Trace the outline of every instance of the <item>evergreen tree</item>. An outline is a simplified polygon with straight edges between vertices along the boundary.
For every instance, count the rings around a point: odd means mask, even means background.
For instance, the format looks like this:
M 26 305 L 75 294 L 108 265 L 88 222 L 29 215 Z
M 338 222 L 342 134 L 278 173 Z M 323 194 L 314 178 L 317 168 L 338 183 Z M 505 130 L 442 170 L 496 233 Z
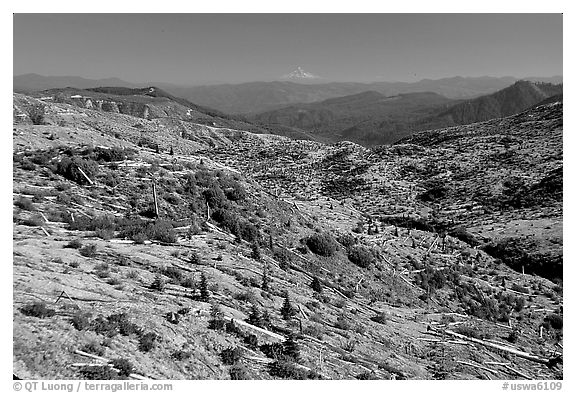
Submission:
M 265 266 L 263 273 L 261 288 L 264 291 L 268 291 L 270 290 L 270 286 L 268 274 L 267 272 L 268 270 L 267 266 Z
M 262 325 L 261 327 L 266 329 L 270 328 L 271 324 L 272 324 L 271 317 L 267 310 L 264 310 L 261 317 Z
M 203 301 L 208 301 L 210 297 L 210 294 L 208 288 L 208 284 L 207 279 L 204 273 L 202 273 L 199 287 L 200 291 L 200 300 Z
M 157 274 L 153 282 L 150 287 L 152 289 L 159 291 L 163 291 L 165 287 L 166 283 L 160 274 Z
M 160 153 L 160 149 L 159 144 L 156 144 L 155 147 L 155 151 L 158 155 Z
M 254 260 L 259 261 L 261 261 L 262 257 L 260 248 L 257 241 L 254 241 L 251 246 L 251 256 Z
M 234 225 L 233 223 L 232 234 L 234 234 L 236 237 L 236 241 L 239 245 L 242 241 L 242 239 L 240 227 L 238 220 L 235 220 Z
M 256 305 L 253 304 L 252 307 L 250 314 L 247 320 L 247 322 L 255 326 L 262 327 L 262 316 L 259 309 Z
M 170 155 L 174 155 L 174 151 L 172 145 L 170 148 Z
M 283 305 L 280 311 L 280 312 L 282 316 L 285 320 L 289 320 L 294 316 L 296 315 L 296 311 L 292 305 L 290 301 L 288 293 L 286 293 L 285 296 Z
M 288 357 L 292 358 L 293 362 L 298 362 L 300 359 L 300 352 L 298 344 L 297 344 L 295 339 L 294 334 L 290 334 L 286 340 L 283 344 L 284 348 L 284 354 Z
M 211 329 L 218 330 L 223 330 L 225 326 L 224 314 L 221 309 L 219 305 L 217 303 L 213 303 L 211 306 L 210 313 L 211 318 L 208 323 L 208 327 Z
M 322 292 L 322 285 L 318 277 L 314 276 L 311 285 L 311 287 L 315 292 L 320 293 Z

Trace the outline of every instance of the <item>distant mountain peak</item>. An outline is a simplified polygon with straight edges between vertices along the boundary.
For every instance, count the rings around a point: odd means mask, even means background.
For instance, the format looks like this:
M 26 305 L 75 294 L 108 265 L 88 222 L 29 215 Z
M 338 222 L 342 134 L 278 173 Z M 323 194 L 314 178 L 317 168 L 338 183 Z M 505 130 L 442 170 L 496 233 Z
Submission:
M 288 74 L 282 76 L 282 79 L 301 80 L 306 80 L 317 79 L 320 77 L 305 71 L 302 67 L 298 66 L 296 69 Z

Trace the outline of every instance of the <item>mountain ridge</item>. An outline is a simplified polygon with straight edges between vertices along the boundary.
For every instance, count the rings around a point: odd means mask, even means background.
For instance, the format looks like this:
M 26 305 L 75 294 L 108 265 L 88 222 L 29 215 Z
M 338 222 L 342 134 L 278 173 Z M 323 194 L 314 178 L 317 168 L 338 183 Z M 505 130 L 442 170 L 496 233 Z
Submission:
M 557 85 L 524 81 L 517 81 L 512 85 L 494 93 L 469 100 L 451 100 L 432 92 L 407 93 L 387 97 L 380 93 L 373 91 L 306 104 L 294 105 L 268 112 L 260 113 L 249 118 L 261 124 L 281 125 L 299 128 L 321 136 L 324 140 L 333 141 L 348 140 L 368 146 L 391 143 L 408 135 L 423 130 L 443 128 L 457 125 L 474 123 L 508 116 L 518 113 L 562 92 L 562 85 Z
M 307 103 L 354 94 L 369 90 L 374 90 L 387 95 L 421 91 L 432 91 L 450 98 L 459 99 L 479 96 L 494 92 L 510 85 L 521 79 L 513 77 L 454 77 L 433 80 L 428 78 L 417 82 L 374 82 L 370 83 L 348 82 L 328 82 L 301 84 L 290 81 L 279 81 L 232 83 L 211 85 L 187 86 L 170 83 L 139 83 L 120 82 L 127 87 L 143 87 L 155 85 L 174 95 L 187 99 L 197 104 L 213 108 L 231 114 L 252 114 L 266 111 L 297 103 Z M 111 84 L 103 84 L 97 80 L 89 80 L 88 86 L 85 79 L 82 86 L 73 86 L 74 81 L 69 81 L 37 80 L 27 81 L 32 74 L 13 76 L 13 85 L 15 90 L 44 90 L 55 87 L 97 87 Z M 563 77 L 541 77 L 536 80 L 560 82 Z

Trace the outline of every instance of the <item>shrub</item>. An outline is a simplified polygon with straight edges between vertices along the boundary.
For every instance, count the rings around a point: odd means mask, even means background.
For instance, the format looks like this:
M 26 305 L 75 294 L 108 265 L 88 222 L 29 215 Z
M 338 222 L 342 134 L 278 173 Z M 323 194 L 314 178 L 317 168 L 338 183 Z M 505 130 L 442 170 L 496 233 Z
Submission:
M 162 274 L 172 279 L 173 282 L 178 284 L 184 277 L 184 276 L 181 270 L 176 267 L 172 266 L 167 266 L 169 267 L 162 268 L 161 271 Z
M 119 377 L 127 377 L 131 374 L 132 374 L 134 370 L 133 366 L 129 360 L 122 358 L 116 358 L 111 361 L 111 363 L 116 370 L 117 368 Z
M 361 373 L 356 376 L 356 379 L 361 380 L 376 380 L 378 379 L 375 373 L 373 372 L 366 371 L 366 372 Z
M 322 286 L 321 282 L 318 277 L 314 276 L 312 281 L 310 285 L 313 290 L 318 293 L 321 293 L 323 289 Z
M 224 192 L 227 199 L 231 201 L 240 201 L 245 199 L 247 194 L 243 186 L 239 183 L 235 181 L 233 181 L 231 187 L 224 188 Z
M 45 105 L 39 104 L 35 104 L 28 108 L 28 114 L 31 120 L 34 125 L 44 125 L 45 123 Z
M 79 253 L 83 256 L 85 257 L 92 258 L 97 255 L 96 254 L 97 246 L 94 244 L 89 244 L 91 245 L 87 245 L 79 249 Z
M 154 280 L 150 286 L 150 289 L 162 292 L 165 289 L 166 283 L 165 281 L 160 274 L 157 274 Z
M 90 380 L 115 380 L 119 378 L 118 373 L 110 367 L 106 365 L 101 366 L 84 366 L 79 369 L 79 373 L 82 375 L 83 379 Z
M 80 248 L 83 246 L 82 242 L 78 239 L 73 239 L 73 240 L 67 243 L 64 247 L 67 248 L 79 249 Z
M 466 336 L 474 338 L 480 339 L 484 338 L 481 332 L 475 328 L 469 326 L 461 325 L 455 329 L 455 332 Z
M 197 284 L 194 278 L 189 276 L 188 276 L 180 280 L 180 284 L 182 287 L 194 290 L 197 288 Z
M 149 333 L 142 334 L 139 339 L 139 345 L 138 347 L 140 351 L 144 352 L 148 352 L 154 348 L 156 342 L 159 341 L 160 337 L 156 334 L 152 332 L 147 332 Z
M 98 163 L 92 160 L 87 160 L 77 157 L 64 157 L 57 164 L 55 170 L 56 173 L 62 176 L 81 185 L 89 184 L 88 180 L 83 176 L 79 168 L 92 180 L 98 172 L 99 168 Z
M 130 322 L 126 314 L 125 313 L 113 314 L 105 318 L 101 314 L 90 323 L 90 329 L 94 331 L 98 334 L 104 335 L 108 337 L 113 337 L 119 334 L 126 336 L 133 334 L 139 335 L 141 333 L 141 329 L 136 325 Z
M 545 317 L 544 321 L 549 323 L 549 325 L 553 328 L 558 330 L 563 328 L 563 317 L 558 314 L 549 314 Z
M 114 236 L 114 231 L 109 229 L 98 229 L 95 231 L 95 235 L 100 238 L 104 240 L 109 240 L 113 238 Z
M 265 354 L 268 358 L 279 360 L 280 359 L 284 359 L 285 354 L 285 350 L 284 346 L 280 343 L 267 343 L 260 346 L 260 351 Z
M 173 228 L 172 222 L 160 219 L 153 222 L 141 220 L 142 219 L 130 219 L 119 223 L 120 229 L 119 237 L 126 237 L 131 239 L 138 243 L 143 243 L 144 241 L 149 239 L 167 243 L 176 243 L 177 238 Z
M 352 327 L 352 325 L 349 319 L 347 318 L 342 314 L 340 314 L 337 319 L 335 326 L 336 327 L 339 329 L 344 330 L 350 330 Z
M 36 209 L 33 203 L 30 199 L 23 197 L 19 197 L 14 204 L 19 208 L 23 210 L 31 211 L 35 211 Z
M 270 364 L 268 368 L 269 370 L 269 375 L 285 379 L 297 380 L 316 379 L 320 379 L 320 376 L 316 372 L 312 371 L 306 371 L 300 368 L 297 368 L 292 362 L 286 361 L 277 361 Z
M 371 251 L 367 248 L 363 246 L 355 245 L 350 248 L 348 252 L 348 259 L 353 263 L 360 267 L 364 268 L 368 268 L 372 264 L 374 263 L 375 259 Z
M 34 302 L 34 303 L 26 305 L 20 308 L 21 313 L 27 316 L 31 316 L 39 318 L 48 318 L 53 316 L 56 314 L 55 310 L 46 307 L 45 303 L 41 302 Z
M 202 264 L 202 259 L 200 255 L 195 251 L 191 251 L 189 255 L 189 259 L 190 263 L 195 264 Z
M 228 365 L 233 365 L 239 362 L 242 357 L 243 352 L 241 348 L 237 347 L 231 348 L 233 347 L 229 347 L 229 348 L 223 350 L 220 354 L 223 364 Z
M 221 188 L 217 185 L 212 185 L 211 187 L 203 191 L 203 196 L 206 201 L 210 207 L 210 208 L 215 209 L 227 206 L 226 205 L 226 197 L 224 193 Z
M 305 334 L 316 338 L 322 340 L 324 335 L 324 330 L 321 326 L 321 325 L 316 324 L 312 324 L 307 326 L 303 329 L 303 333 Z
M 94 341 L 91 341 L 82 347 L 82 351 L 93 354 L 99 356 L 103 356 L 105 352 L 104 348 L 98 343 Z
M 245 336 L 243 342 L 250 348 L 257 349 L 258 347 L 258 339 L 256 335 L 254 334 L 249 334 Z M 228 331 L 228 326 L 226 330 Z
M 274 259 L 278 261 L 282 269 L 285 270 L 287 269 L 292 261 L 292 257 L 291 253 L 287 250 L 283 248 L 276 247 L 273 253 Z
M 112 286 L 116 286 L 121 284 L 121 280 L 120 279 L 116 277 L 111 277 L 107 282 L 108 284 Z
M 507 341 L 511 343 L 515 343 L 517 342 L 519 338 L 519 334 L 518 330 L 514 329 L 509 335 L 506 339 Z
M 127 148 L 117 147 L 119 146 L 114 146 L 110 148 L 95 147 L 90 153 L 89 156 L 98 161 L 110 162 L 117 161 L 122 161 L 128 159 L 133 159 L 135 152 L 135 150 Z
M 336 242 L 330 234 L 324 233 L 320 234 L 316 233 L 307 238 L 306 244 L 310 250 L 314 253 L 318 255 L 329 257 L 333 255 L 336 251 L 338 247 Z
M 73 315 L 73 316 L 70 321 L 73 327 L 78 330 L 83 331 L 81 330 L 86 330 L 90 327 L 90 323 L 89 314 L 87 314 L 82 312 L 78 312 Z
M 174 352 L 173 352 L 171 356 L 174 359 L 178 361 L 186 360 L 190 358 L 191 357 L 191 353 L 188 351 L 178 350 Z
M 246 380 L 250 379 L 247 369 L 244 365 L 238 364 L 233 366 L 229 369 L 230 379 L 233 380 Z
M 30 217 L 23 220 L 21 221 L 22 225 L 36 227 L 42 226 L 44 222 L 42 218 L 40 216 L 34 215 Z
M 427 266 L 425 270 L 417 273 L 415 278 L 418 285 L 427 291 L 432 292 L 445 286 L 447 281 L 444 271 L 435 269 L 429 266 Z
M 351 247 L 357 243 L 357 239 L 351 234 L 350 233 L 346 233 L 339 236 L 337 240 L 340 244 L 346 248 L 350 248 Z
M 522 293 L 527 294 L 529 294 L 529 289 L 522 286 L 516 283 L 513 283 L 511 287 L 512 290 Z
M 373 317 L 369 318 L 373 321 L 377 323 L 384 324 L 386 324 L 387 320 L 387 316 L 386 313 L 382 312 L 377 315 Z
M 29 160 L 25 159 L 26 160 L 22 160 L 21 165 L 22 170 L 33 171 L 36 169 L 36 165 Z

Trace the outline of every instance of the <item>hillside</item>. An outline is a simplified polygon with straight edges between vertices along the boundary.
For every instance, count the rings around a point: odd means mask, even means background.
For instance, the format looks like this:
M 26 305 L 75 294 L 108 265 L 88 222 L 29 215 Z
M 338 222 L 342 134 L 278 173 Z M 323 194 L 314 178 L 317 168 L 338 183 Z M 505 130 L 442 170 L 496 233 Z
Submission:
M 557 85 L 520 81 L 511 86 L 492 94 L 465 101 L 454 101 L 434 93 L 411 93 L 388 97 L 376 92 L 369 92 L 308 104 L 294 105 L 280 109 L 255 115 L 249 118 L 260 124 L 281 125 L 304 130 L 316 136 L 320 140 L 332 142 L 346 140 L 368 146 L 392 143 L 417 131 L 441 128 L 457 125 L 474 123 L 513 115 L 541 103 L 549 97 L 561 94 L 563 85 Z
M 557 85 L 542 83 L 536 83 L 525 81 L 519 81 L 513 85 L 490 95 L 484 96 L 455 105 L 443 113 L 438 114 L 437 119 L 432 119 L 426 120 L 434 123 L 439 122 L 444 127 L 453 125 L 474 123 L 508 116 L 518 113 L 531 107 L 543 101 L 552 96 L 562 94 L 562 85 Z
M 14 94 L 13 159 L 13 267 L 14 375 L 27 379 L 468 379 L 562 379 L 562 104 L 553 103 L 507 118 L 419 134 L 397 145 L 368 149 L 347 141 L 330 145 L 197 123 L 195 119 L 179 118 L 179 109 L 169 98 L 140 95 L 132 101 L 152 106 L 149 112 L 164 110 L 165 116 L 151 117 Z M 114 102 L 124 103 L 127 96 L 115 91 Z M 91 91 L 95 103 L 103 93 Z M 42 105 L 42 117 L 34 111 Z
M 164 119 L 170 121 L 175 120 L 216 127 L 232 128 L 257 133 L 269 133 L 275 129 L 268 126 L 255 125 L 238 116 L 231 116 L 215 110 L 197 105 L 179 97 L 174 96 L 156 87 L 137 88 L 125 87 L 97 87 L 95 88 L 80 89 L 72 88 L 52 89 L 31 93 L 30 96 L 40 99 L 43 103 L 52 102 L 67 104 L 89 109 L 107 112 L 124 114 L 144 119 Z M 300 136 L 305 134 L 302 130 L 296 133 Z M 45 121 L 51 122 L 48 116 Z
M 395 96 L 387 96 L 373 91 L 369 91 L 353 95 L 330 99 L 316 103 L 295 105 L 273 111 L 254 115 L 251 119 L 260 124 L 282 125 L 306 130 L 321 139 L 333 142 L 343 140 L 347 140 L 366 145 L 374 145 L 391 142 L 411 132 L 412 126 L 417 120 L 446 109 L 453 101 L 434 93 L 418 93 L 402 94 Z

